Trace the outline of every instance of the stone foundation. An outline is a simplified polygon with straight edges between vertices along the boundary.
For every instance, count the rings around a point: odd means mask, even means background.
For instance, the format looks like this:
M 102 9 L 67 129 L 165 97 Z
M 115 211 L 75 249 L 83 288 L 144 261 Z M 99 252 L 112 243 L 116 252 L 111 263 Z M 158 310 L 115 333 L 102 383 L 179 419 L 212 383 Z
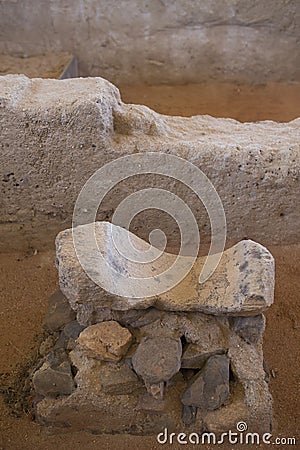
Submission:
M 106 317 L 116 319 L 101 322 L 83 328 L 74 320 L 65 325 L 42 366 L 34 374 L 33 381 L 37 398 L 36 412 L 38 420 L 49 425 L 64 426 L 100 433 L 120 433 L 147 434 L 158 433 L 165 427 L 172 431 L 192 430 L 199 433 L 205 430 L 219 432 L 235 428 L 237 422 L 243 420 L 256 431 L 270 431 L 272 419 L 272 402 L 267 383 L 267 376 L 264 370 L 262 344 L 265 321 L 263 314 L 247 317 L 219 317 L 198 313 L 179 313 L 165 312 L 152 307 L 145 310 L 118 311 L 106 310 Z M 60 292 L 57 296 L 61 301 L 66 300 Z
M 114 433 L 155 434 L 167 427 L 169 431 L 201 433 L 207 431 L 218 433 L 236 428 L 237 421 L 245 421 L 254 432 L 269 432 L 272 425 L 272 401 L 268 388 L 268 377 L 265 371 L 262 346 L 265 319 L 262 313 L 273 301 L 273 285 L 274 271 L 272 255 L 263 247 L 251 241 L 242 241 L 243 249 L 255 248 L 257 260 L 250 258 L 251 264 L 242 264 L 242 258 L 237 265 L 245 281 L 253 289 L 254 273 L 261 290 L 260 301 L 249 292 L 240 295 L 240 306 L 238 310 L 231 309 L 235 300 L 228 295 L 239 288 L 238 280 L 233 276 L 232 261 L 224 263 L 221 272 L 227 281 L 232 276 L 223 296 L 223 302 L 216 303 L 217 290 L 213 289 L 205 304 L 209 311 L 209 301 L 216 306 L 211 314 L 203 313 L 201 299 L 206 287 L 200 287 L 197 312 L 196 301 L 193 310 L 189 310 L 189 291 L 186 289 L 186 305 L 180 302 L 181 308 L 164 307 L 163 294 L 157 304 L 134 303 L 130 306 L 119 299 L 109 307 L 99 292 L 97 297 L 92 290 L 85 289 L 86 303 L 81 290 L 71 292 L 68 287 L 75 271 L 79 285 L 83 282 L 72 259 L 65 256 L 72 251 L 72 246 L 65 244 L 72 232 L 68 230 L 63 232 L 64 239 L 57 238 L 57 254 L 61 288 L 68 298 L 60 291 L 51 297 L 45 326 L 52 333 L 42 345 L 43 358 L 33 377 L 37 420 L 45 424 L 86 430 L 96 433 Z M 220 286 L 223 280 L 217 269 L 210 282 Z M 88 313 L 82 314 L 85 303 Z M 75 292 L 81 292 L 80 297 L 76 297 Z M 80 306 L 75 300 L 80 298 Z M 93 310 L 90 302 L 93 298 Z

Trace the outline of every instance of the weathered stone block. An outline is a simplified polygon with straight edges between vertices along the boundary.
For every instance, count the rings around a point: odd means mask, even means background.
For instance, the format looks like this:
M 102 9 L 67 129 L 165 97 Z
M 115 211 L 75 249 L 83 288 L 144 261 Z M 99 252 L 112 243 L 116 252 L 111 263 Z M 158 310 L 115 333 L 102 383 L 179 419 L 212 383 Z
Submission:
M 36 393 L 43 396 L 54 397 L 65 395 L 69 395 L 75 390 L 75 386 L 71 370 L 70 363 L 64 351 L 55 351 L 57 352 L 50 353 L 47 359 L 39 370 L 36 371 L 33 376 L 33 385 Z
M 125 395 L 133 393 L 135 390 L 143 388 L 143 384 L 138 378 L 136 374 L 125 364 L 118 365 L 109 363 L 104 363 L 99 370 L 99 382 L 102 388 L 103 392 L 113 395 Z
M 181 338 L 184 334 L 185 326 L 184 328 L 185 323 L 183 319 L 184 315 L 173 313 L 167 313 L 159 310 L 159 317 L 153 322 L 139 327 L 141 333 L 146 336 L 155 337 L 161 336 L 162 340 L 166 337 L 175 338 Z M 142 321 L 140 320 L 137 322 L 141 323 Z M 148 320 L 150 319 L 148 314 Z M 151 315 L 154 317 L 154 314 Z
M 181 363 L 181 367 L 185 369 L 201 369 L 209 357 L 219 353 L 220 355 L 223 351 L 220 345 L 216 350 L 212 347 L 210 351 L 204 352 L 200 346 L 196 344 L 189 344 L 184 351 L 182 357 Z
M 163 116 L 143 106 L 123 104 L 118 89 L 106 80 L 99 78 L 81 78 L 69 80 L 30 79 L 19 75 L 1 77 L 0 90 L 3 107 L 1 111 L 2 141 L 6 151 L 2 153 L 1 175 L 3 192 L 1 213 L 2 221 L 2 249 L 35 246 L 49 245 L 64 223 L 69 226 L 75 201 L 83 183 L 97 169 L 119 157 L 135 153 L 160 152 L 186 158 L 203 171 L 213 183 L 222 200 L 226 214 L 228 237 L 235 241 L 251 236 L 259 242 L 289 244 L 299 242 L 299 178 L 300 170 L 299 133 L 299 118 L 285 124 L 269 121 L 254 123 L 243 123 L 230 119 L 215 118 L 210 116 L 181 117 Z M 112 204 L 118 205 L 128 192 L 126 184 L 121 183 L 113 196 L 113 202 L 109 195 L 99 213 L 102 221 L 111 214 Z M 197 208 L 197 202 L 189 196 L 201 234 L 206 243 L 210 240 L 210 229 L 207 215 Z M 157 224 L 157 216 L 150 217 L 142 214 L 137 218 L 137 228 L 144 239 Z M 171 237 L 176 226 L 162 216 L 162 229 L 168 229 Z M 11 171 L 15 174 L 17 184 L 22 180 L 19 188 L 12 180 L 5 182 Z M 139 179 L 132 182 L 135 187 L 141 185 Z M 173 192 L 178 195 L 182 192 L 177 187 Z M 216 30 L 214 24 L 210 32 L 215 34 Z M 239 28 L 249 33 L 247 26 Z M 80 176 L 74 176 L 80 168 Z M 25 241 L 24 233 L 30 238 Z
M 73 240 L 72 229 L 59 233 L 56 240 L 57 260 L 61 290 L 68 298 L 72 307 L 76 310 L 79 322 L 83 323 L 81 316 L 85 308 L 89 310 L 89 314 L 102 308 L 119 309 L 145 309 L 151 306 L 156 306 L 160 309 L 171 311 L 191 311 L 217 315 L 256 315 L 267 309 L 273 303 L 274 293 L 274 260 L 269 251 L 261 245 L 250 240 L 244 240 L 224 252 L 217 268 L 210 278 L 202 285 L 197 281 L 206 258 L 199 257 L 188 275 L 176 286 L 169 291 L 153 297 L 141 298 L 133 298 L 121 297 L 111 294 L 92 281 L 82 267 L 77 257 Z M 128 261 L 123 261 L 117 251 L 112 249 L 107 253 L 107 243 L 111 242 L 113 230 L 127 243 L 129 238 L 137 248 L 148 250 L 149 244 L 126 230 L 106 222 L 97 222 L 94 229 L 94 223 L 76 227 L 76 240 L 83 249 L 91 232 L 96 233 L 98 249 L 88 248 L 89 256 L 86 269 L 100 281 L 104 275 L 101 271 L 98 255 L 99 250 L 108 263 L 120 268 L 122 273 L 134 271 L 135 276 L 148 277 L 156 270 L 161 271 L 163 267 L 170 267 L 174 261 L 174 255 L 165 252 L 159 260 L 159 267 L 155 267 L 155 261 L 152 265 L 142 264 L 137 266 Z M 111 275 L 105 282 L 111 283 L 112 290 L 114 283 L 120 282 Z
M 265 329 L 265 318 L 263 314 L 259 314 L 261 315 L 246 317 L 239 317 L 233 318 L 233 330 L 248 343 L 255 343 L 261 340 Z
M 223 355 L 217 355 L 209 358 L 204 367 L 191 381 L 189 386 L 182 396 L 183 405 L 196 407 L 208 411 L 214 410 L 219 408 L 229 399 L 229 361 L 227 357 Z
M 76 315 L 75 311 L 73 311 L 67 298 L 63 294 L 60 290 L 57 290 L 49 299 L 47 312 L 44 324 L 45 328 L 50 330 L 55 331 L 61 328 L 66 324 L 70 322 L 75 319 Z
M 93 357 L 108 361 L 119 361 L 126 353 L 132 342 L 132 336 L 128 329 L 121 327 L 116 321 L 108 321 L 90 326 L 81 332 L 77 340 L 80 346 Z
M 272 398 L 268 389 L 268 385 L 265 380 L 264 364 L 262 346 L 262 342 L 254 344 L 249 344 L 239 337 L 235 332 L 230 335 L 228 356 L 230 359 L 232 371 L 236 379 L 242 386 L 245 403 L 249 412 L 248 425 L 253 427 L 256 432 L 264 432 L 272 430 Z
M 180 339 L 175 339 L 167 337 L 143 337 L 132 359 L 133 368 L 143 379 L 147 384 L 155 384 L 167 381 L 180 370 L 182 349 L 181 343 Z
M 73 349 L 75 345 L 75 341 L 78 337 L 80 333 L 84 328 L 84 327 L 80 325 L 77 321 L 78 320 L 74 320 L 65 325 L 59 335 L 54 347 L 56 349 L 65 349 L 69 350 Z

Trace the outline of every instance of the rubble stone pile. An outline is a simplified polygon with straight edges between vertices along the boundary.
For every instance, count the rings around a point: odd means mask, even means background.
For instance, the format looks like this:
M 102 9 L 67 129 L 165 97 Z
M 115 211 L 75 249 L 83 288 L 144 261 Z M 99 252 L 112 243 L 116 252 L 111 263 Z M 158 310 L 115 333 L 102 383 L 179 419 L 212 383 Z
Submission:
M 37 419 L 41 422 L 50 425 L 71 427 L 76 430 L 82 429 L 96 433 L 118 433 L 149 434 L 160 433 L 166 426 L 170 431 L 221 432 L 236 428 L 237 422 L 244 421 L 256 432 L 270 432 L 272 421 L 272 400 L 269 392 L 262 347 L 265 319 L 263 313 L 273 302 L 274 280 L 274 263 L 272 255 L 261 245 L 249 240 L 242 241 L 224 252 L 219 266 L 209 280 L 197 289 L 197 298 L 194 294 L 193 274 L 168 293 L 152 298 L 128 302 L 128 298 L 114 298 L 91 281 L 76 261 L 71 229 L 57 235 L 57 263 L 61 289 L 50 298 L 45 325 L 50 335 L 41 347 L 41 362 L 33 376 Z M 186 302 L 181 298 L 184 292 Z

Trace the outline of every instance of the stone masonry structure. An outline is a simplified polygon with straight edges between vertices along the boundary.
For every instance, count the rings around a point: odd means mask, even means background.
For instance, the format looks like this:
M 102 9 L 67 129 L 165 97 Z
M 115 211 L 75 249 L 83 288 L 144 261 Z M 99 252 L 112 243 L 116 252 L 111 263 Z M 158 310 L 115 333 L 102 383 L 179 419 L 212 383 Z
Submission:
M 268 389 L 267 376 L 264 367 L 262 344 L 265 321 L 263 313 L 273 303 L 274 285 L 274 259 L 266 248 L 250 240 L 244 240 L 224 252 L 220 264 L 211 278 L 196 289 L 197 279 L 193 276 L 203 261 L 199 258 L 187 279 L 170 291 L 152 298 L 130 300 L 120 297 L 116 298 L 93 283 L 83 271 L 76 259 L 71 230 L 66 230 L 57 236 L 57 263 L 61 290 L 51 297 L 45 326 L 51 333 L 42 346 L 42 359 L 33 376 L 37 420 L 48 425 L 70 427 L 75 430 L 83 429 L 96 433 L 118 433 L 149 434 L 160 433 L 166 426 L 169 431 L 221 432 L 236 428 L 237 421 L 245 421 L 254 432 L 269 432 L 272 425 L 272 400 Z M 98 231 L 102 237 L 111 229 L 106 222 L 100 222 Z
M 60 80 L 29 79 L 23 76 L 5 76 L 0 79 L 1 106 L 0 110 L 1 152 L 0 174 L 2 195 L 0 228 L 2 237 L 0 247 L 5 251 L 33 246 L 37 248 L 52 245 L 57 233 L 71 226 L 71 219 L 75 201 L 85 182 L 99 167 L 124 155 L 151 152 L 160 152 L 181 157 L 189 161 L 202 170 L 212 182 L 222 201 L 226 215 L 228 239 L 234 243 L 246 238 L 266 244 L 290 244 L 299 242 L 299 178 L 300 174 L 299 129 L 300 118 L 284 124 L 267 121 L 256 123 L 243 123 L 230 119 L 218 119 L 208 116 L 196 116 L 190 118 L 163 116 L 144 106 L 123 104 L 118 89 L 106 80 L 99 78 Z M 155 178 L 150 176 L 144 180 L 136 179 L 131 184 L 121 184 L 119 190 L 103 204 L 98 220 L 110 220 L 114 208 L 132 188 L 155 185 Z M 190 192 L 175 184 L 172 191 L 189 204 L 193 211 L 204 240 L 210 236 L 207 216 Z M 159 218 L 141 216 L 135 225 L 135 234 L 144 238 Z M 172 233 L 172 224 L 166 223 L 165 217 L 160 217 L 160 224 Z M 164 188 L 163 179 L 158 186 Z

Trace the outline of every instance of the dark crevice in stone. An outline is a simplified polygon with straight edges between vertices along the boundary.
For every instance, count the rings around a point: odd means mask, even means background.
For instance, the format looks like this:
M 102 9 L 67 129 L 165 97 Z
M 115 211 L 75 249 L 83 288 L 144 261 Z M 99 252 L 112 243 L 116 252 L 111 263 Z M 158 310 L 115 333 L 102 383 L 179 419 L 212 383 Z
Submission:
M 184 350 L 188 344 L 188 342 L 184 334 L 180 339 L 181 341 L 182 347 L 182 351 L 184 351 Z
M 232 369 L 231 363 L 229 366 L 229 382 L 233 382 L 237 381 L 237 378 L 234 373 Z
M 71 371 L 73 378 L 75 377 L 78 371 L 77 367 L 75 365 L 71 364 Z
M 182 373 L 184 380 L 188 381 L 192 379 L 199 371 L 198 369 L 181 369 L 180 372 Z

